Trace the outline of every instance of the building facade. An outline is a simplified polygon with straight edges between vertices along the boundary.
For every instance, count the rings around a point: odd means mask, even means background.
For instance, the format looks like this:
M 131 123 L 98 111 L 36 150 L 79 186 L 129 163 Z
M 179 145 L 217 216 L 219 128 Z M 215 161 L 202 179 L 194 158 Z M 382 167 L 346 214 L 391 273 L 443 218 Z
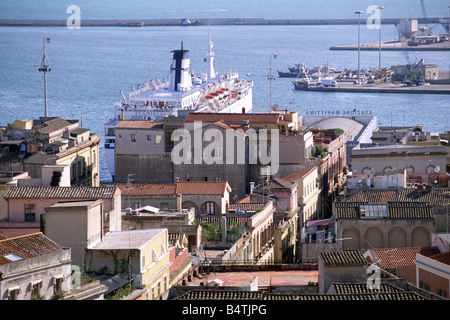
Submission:
M 3 147 L 1 151 L 9 154 L 8 161 L 0 163 L 0 167 L 9 167 L 9 170 L 26 171 L 34 181 L 34 185 L 45 186 L 43 179 L 43 167 L 47 165 L 67 166 L 70 171 L 70 184 L 74 186 L 89 186 L 96 187 L 100 185 L 99 176 L 99 145 L 101 140 L 97 134 L 92 134 L 89 129 L 82 127 L 78 120 L 67 120 L 57 117 L 42 117 L 37 120 L 22 119 L 8 125 L 2 132 L 2 139 L 16 142 L 17 148 Z M 60 186 L 61 169 L 55 169 L 52 175 L 52 185 Z
M 450 252 L 445 252 L 427 257 L 418 253 L 415 261 L 416 269 L 416 286 L 417 286 L 431 292 L 448 299 L 450 291 Z
M 41 233 L 36 233 L 17 237 L 5 239 L 0 239 L 0 300 L 25 300 L 40 299 L 45 300 L 56 299 L 71 290 L 71 250 L 67 248 L 62 247 Z
M 6 216 L 7 222 L 18 222 L 25 223 L 22 227 L 26 227 L 26 223 L 33 227 L 39 226 L 44 227 L 44 221 L 45 209 L 60 202 L 72 201 L 93 200 L 103 199 L 102 212 L 104 234 L 109 231 L 119 231 L 121 227 L 121 190 L 115 187 L 80 187 L 12 187 L 8 189 L 4 196 L 5 202 Z
M 158 229 L 135 230 L 112 232 L 106 236 L 102 242 L 87 250 L 87 269 L 108 274 L 122 274 L 126 276 L 130 279 L 130 283 L 139 284 L 144 293 L 141 299 L 148 300 L 158 300 L 164 298 L 168 293 L 170 281 L 170 262 L 169 239 L 167 229 L 157 228 Z

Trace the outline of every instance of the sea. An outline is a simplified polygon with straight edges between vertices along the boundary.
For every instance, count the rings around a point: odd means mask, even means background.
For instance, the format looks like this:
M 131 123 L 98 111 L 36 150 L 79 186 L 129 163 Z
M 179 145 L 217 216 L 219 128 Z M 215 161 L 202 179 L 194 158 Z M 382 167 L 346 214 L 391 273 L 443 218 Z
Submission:
M 172 56 L 171 51 L 182 46 L 189 51 L 193 72 L 206 72 L 205 56 L 208 49 L 209 26 L 103 27 L 82 27 L 78 29 L 63 27 L 0 27 L 0 125 L 4 126 L 18 119 L 34 119 L 44 115 L 44 89 L 43 74 L 38 71 L 42 56 L 44 37 L 52 40 L 45 46 L 52 71 L 47 74 L 48 115 L 82 120 L 83 126 L 104 137 L 104 123 L 114 116 L 114 103 L 121 99 L 120 90 L 127 94 L 133 87 L 152 79 L 168 77 Z M 360 43 L 377 42 L 380 34 L 383 41 L 398 39 L 398 29 L 393 25 L 382 25 L 381 31 L 369 28 L 365 21 L 372 15 L 367 9 L 372 5 L 384 6 L 381 17 L 392 18 L 431 17 L 448 18 L 448 0 L 424 1 L 425 13 L 419 0 L 374 1 L 362 0 L 282 0 L 278 1 L 256 0 L 199 0 L 195 1 L 157 0 L 97 0 L 20 0 L 14 1 L 0 0 L 0 19 L 39 20 L 67 20 L 73 12 L 68 7 L 78 6 L 81 19 L 248 18 L 287 19 L 334 19 L 355 18 L 355 10 L 362 10 L 360 30 Z M 356 69 L 358 61 L 357 51 L 331 51 L 329 47 L 344 44 L 356 44 L 358 40 L 358 25 L 268 25 L 256 26 L 232 25 L 224 26 L 212 25 L 210 29 L 216 55 L 215 66 L 218 72 L 237 71 L 241 77 L 254 82 L 253 93 L 254 112 L 270 111 L 270 84 L 267 79 L 271 65 L 273 74 L 301 62 L 308 67 L 327 64 L 339 70 Z M 300 115 L 350 113 L 376 116 L 379 126 L 397 126 L 423 124 L 427 132 L 450 132 L 450 99 L 448 95 L 424 94 L 304 92 L 294 90 L 291 78 L 277 78 L 272 84 L 272 104 L 277 104 L 279 109 L 297 111 Z M 381 67 L 416 62 L 423 58 L 425 63 L 439 65 L 439 71 L 450 71 L 450 56 L 448 51 L 419 52 L 383 51 L 381 55 Z M 360 51 L 361 68 L 378 68 L 379 51 Z M 103 145 L 101 145 L 101 181 L 109 181 L 111 177 L 106 166 Z M 444 33 L 444 27 L 430 24 L 434 34 Z

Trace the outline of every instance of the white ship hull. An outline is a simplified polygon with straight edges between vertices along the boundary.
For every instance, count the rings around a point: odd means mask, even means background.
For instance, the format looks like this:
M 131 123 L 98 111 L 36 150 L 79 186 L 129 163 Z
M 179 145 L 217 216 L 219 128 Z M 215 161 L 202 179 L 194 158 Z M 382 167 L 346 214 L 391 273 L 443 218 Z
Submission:
M 126 97 L 122 93 L 123 101 L 115 104 L 115 117 L 105 124 L 105 157 L 111 175 L 114 179 L 115 166 L 114 162 L 115 138 L 115 127 L 120 120 L 146 120 L 161 121 L 168 115 L 185 116 L 191 112 L 236 113 L 250 113 L 253 107 L 252 92 L 253 83 L 239 78 L 237 73 L 216 74 L 213 67 L 214 54 L 211 50 L 212 46 L 210 39 L 210 50 L 208 54 L 209 65 L 207 74 L 192 75 L 190 71 L 190 61 L 187 56 L 187 50 L 173 50 L 174 56 L 171 68 L 172 72 L 169 80 L 163 80 L 162 84 L 158 79 L 149 81 L 152 85 L 145 83 L 143 87 L 135 89 Z

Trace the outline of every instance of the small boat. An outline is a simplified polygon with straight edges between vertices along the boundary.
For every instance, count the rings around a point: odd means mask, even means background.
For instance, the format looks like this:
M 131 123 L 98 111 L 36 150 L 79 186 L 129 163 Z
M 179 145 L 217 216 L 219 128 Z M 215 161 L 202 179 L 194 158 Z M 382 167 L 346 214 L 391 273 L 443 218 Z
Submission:
M 278 71 L 279 78 L 280 77 L 292 77 L 305 78 L 307 75 L 309 71 L 304 65 L 303 61 L 301 64 L 296 64 L 295 67 L 288 67 L 288 71 Z
M 278 72 L 279 77 L 298 77 L 299 75 L 299 73 L 287 71 L 279 71 L 278 69 L 277 73 Z
M 308 77 L 301 79 L 297 79 L 292 82 L 295 90 L 307 90 L 312 87 L 317 87 L 321 85 L 321 81 L 313 81 Z

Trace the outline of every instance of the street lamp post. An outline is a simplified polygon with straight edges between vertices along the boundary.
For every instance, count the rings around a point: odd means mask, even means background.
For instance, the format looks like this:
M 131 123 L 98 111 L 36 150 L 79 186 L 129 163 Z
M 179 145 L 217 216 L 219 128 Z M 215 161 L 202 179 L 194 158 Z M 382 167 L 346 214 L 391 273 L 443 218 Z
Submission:
M 270 68 L 269 73 L 267 77 L 270 83 L 269 100 L 269 108 L 271 111 L 272 107 L 272 80 L 273 82 L 276 78 L 274 74 L 272 72 L 272 59 L 277 59 L 278 57 L 278 55 L 274 55 L 274 54 L 270 56 Z
M 360 80 L 360 15 L 364 12 L 359 10 L 354 13 L 358 15 L 358 77 L 357 81 L 359 84 Z
M 379 34 L 379 69 L 381 69 L 381 10 L 385 8 L 382 6 L 378 6 L 377 9 L 380 10 L 380 17 Z

